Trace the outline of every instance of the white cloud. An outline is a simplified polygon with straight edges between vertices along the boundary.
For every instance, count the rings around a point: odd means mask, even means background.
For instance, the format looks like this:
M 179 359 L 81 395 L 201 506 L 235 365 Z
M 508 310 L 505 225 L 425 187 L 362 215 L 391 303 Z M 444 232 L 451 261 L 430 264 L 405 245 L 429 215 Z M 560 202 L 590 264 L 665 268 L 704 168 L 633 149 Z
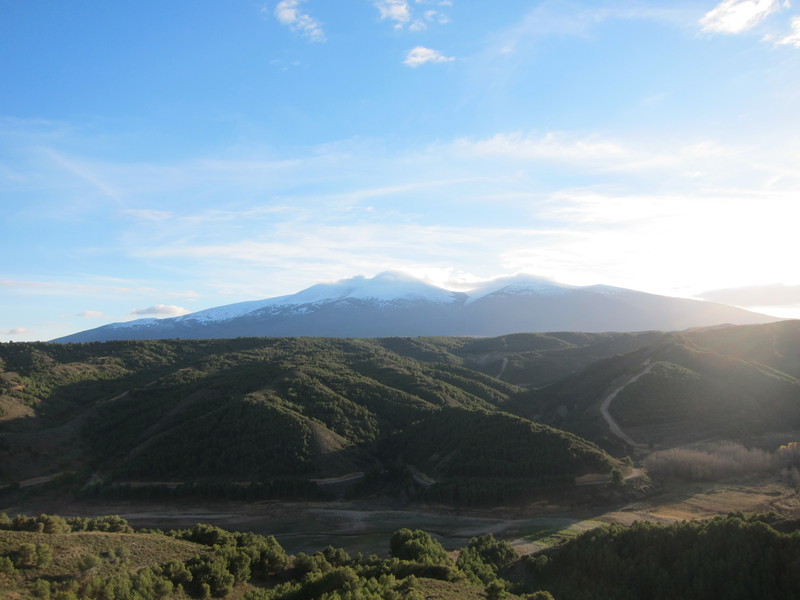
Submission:
M 414 68 L 427 63 L 440 63 L 453 61 L 455 57 L 447 57 L 440 53 L 439 51 L 421 46 L 417 46 L 408 52 L 403 64 Z
M 0 330 L 0 334 L 7 335 L 16 335 L 29 334 L 34 332 L 30 330 L 25 328 L 14 328 L 8 329 Z
M 455 148 L 480 156 L 493 156 L 508 157 L 520 160 L 552 159 L 559 160 L 580 160 L 617 159 L 631 157 L 631 150 L 614 141 L 592 136 L 580 139 L 573 139 L 561 132 L 549 132 L 540 136 L 517 133 L 501 133 L 487 139 L 474 141 L 463 139 L 455 141 Z
M 87 310 L 78 314 L 77 316 L 83 318 L 105 318 L 105 315 L 101 311 L 91 310 Z
M 800 16 L 796 16 L 792 18 L 791 25 L 792 30 L 790 34 L 778 38 L 776 42 L 779 45 L 789 45 L 800 48 Z
M 193 302 L 200 298 L 202 296 L 198 292 L 191 290 L 183 292 L 178 292 L 168 293 L 167 296 L 172 297 L 184 298 L 188 301 Z
M 736 138 L 716 140 L 700 133 L 651 136 L 644 132 L 631 137 L 615 132 L 510 130 L 492 135 L 433 143 L 429 146 L 386 147 L 371 140 L 348 140 L 312 147 L 277 160 L 264 153 L 230 153 L 172 163 L 117 163 L 82 159 L 131 200 L 113 212 L 122 228 L 118 245 L 109 248 L 132 263 L 147 265 L 149 276 L 180 274 L 183 280 L 98 282 L 78 273 L 63 282 L 1 281 L 15 295 L 69 294 L 83 297 L 66 311 L 73 316 L 89 305 L 119 316 L 158 300 L 189 303 L 191 289 L 201 292 L 204 307 L 295 292 L 316 282 L 391 269 L 446 275 L 449 270 L 485 278 L 504 273 L 528 272 L 573 284 L 606 283 L 661 293 L 680 293 L 664 286 L 683 286 L 689 296 L 699 291 L 786 280 L 796 252 L 792 222 L 800 181 L 797 143 L 727 145 Z M 98 296 L 124 298 L 123 307 L 96 304 Z M 43 331 L 38 321 L 14 323 Z M 298 186 L 296 181 L 315 182 L 314 186 Z M 158 285 L 148 292 L 141 285 Z
M 427 0 L 415 0 L 415 4 L 420 6 L 416 9 L 411 6 L 407 0 L 374 0 L 374 4 L 378 10 L 382 20 L 389 20 L 395 23 L 394 27 L 399 30 L 407 26 L 409 31 L 416 32 L 427 29 L 428 23 L 446 24 L 450 21 L 449 17 L 441 10 L 426 7 L 425 5 L 435 4 L 440 7 L 452 7 L 452 1 L 434 2 Z
M 300 33 L 312 41 L 317 42 L 322 42 L 326 40 L 324 31 L 319 21 L 311 17 L 309 13 L 302 11 L 298 6 L 306 0 L 282 0 L 276 7 L 274 13 L 277 20 L 282 24 L 289 27 L 292 30 Z
M 158 317 L 173 317 L 188 314 L 192 312 L 180 306 L 159 304 L 141 309 L 132 309 L 129 314 L 136 316 L 141 316 L 152 315 Z
M 411 20 L 411 12 L 407 0 L 376 0 L 374 3 L 380 14 L 381 20 L 390 20 L 396 22 L 396 27 L 401 27 Z
M 781 6 L 778 0 L 725 0 L 706 14 L 700 21 L 703 31 L 732 34 L 742 33 L 751 29 L 757 25 L 772 13 L 780 10 Z
M 108 278 L 96 277 L 96 282 L 88 283 L 77 283 L 70 281 L 32 281 L 10 280 L 0 280 L 0 286 L 8 288 L 20 294 L 34 296 L 58 295 L 73 296 L 87 295 L 109 297 L 120 295 L 151 295 L 156 291 L 153 287 L 145 286 L 116 286 L 108 285 Z M 81 280 L 85 280 L 85 276 L 81 276 Z M 125 281 L 123 280 L 109 280 L 113 281 Z
M 757 284 L 784 280 L 793 269 L 796 224 L 790 219 L 775 219 L 775 215 L 793 214 L 795 194 L 694 189 L 693 193 L 644 191 L 640 193 L 615 191 L 597 186 L 521 196 L 516 206 L 490 194 L 484 199 L 496 209 L 485 213 L 485 223 L 444 226 L 401 218 L 397 223 L 325 224 L 315 221 L 304 222 L 302 227 L 286 226 L 265 237 L 254 235 L 238 240 L 182 240 L 165 246 L 140 249 L 139 256 L 160 261 L 177 258 L 202 267 L 208 282 L 217 282 L 242 300 L 292 293 L 319 281 L 393 269 L 429 275 L 452 269 L 486 278 L 502 273 L 526 272 L 577 285 L 603 283 L 658 293 L 691 296 L 703 290 L 734 287 L 750 280 Z M 517 226 L 492 215 L 517 214 Z M 459 202 L 478 202 L 468 196 Z

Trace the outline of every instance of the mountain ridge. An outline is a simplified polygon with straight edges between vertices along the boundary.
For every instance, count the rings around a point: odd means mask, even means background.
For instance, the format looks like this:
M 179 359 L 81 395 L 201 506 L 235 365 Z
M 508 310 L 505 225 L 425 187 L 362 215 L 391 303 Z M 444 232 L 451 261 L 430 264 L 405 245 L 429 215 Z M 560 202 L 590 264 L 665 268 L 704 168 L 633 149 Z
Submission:
M 727 323 L 742 324 L 773 322 L 781 319 L 721 304 L 658 295 L 605 285 L 570 286 L 527 275 L 519 275 L 487 281 L 466 292 L 450 291 L 401 273 L 388 271 L 369 278 L 358 276 L 332 283 L 319 283 L 294 294 L 209 308 L 186 315 L 164 319 L 143 319 L 106 325 L 51 340 L 55 342 L 104 341 L 126 339 L 206 339 L 250 336 L 269 337 L 290 337 L 495 336 L 519 332 L 676 330 Z

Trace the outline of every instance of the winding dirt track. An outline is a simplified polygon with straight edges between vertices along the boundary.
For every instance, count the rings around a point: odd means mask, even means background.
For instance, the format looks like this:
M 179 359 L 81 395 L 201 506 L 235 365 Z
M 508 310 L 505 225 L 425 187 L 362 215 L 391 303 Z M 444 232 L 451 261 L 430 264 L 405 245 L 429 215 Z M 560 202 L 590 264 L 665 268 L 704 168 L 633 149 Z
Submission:
M 309 480 L 320 485 L 328 485 L 358 480 L 364 478 L 364 472 L 356 472 L 348 474 L 342 476 L 330 478 L 313 478 Z
M 609 409 L 611 404 L 616 397 L 623 389 L 651 371 L 654 365 L 649 358 L 644 363 L 645 367 L 644 369 L 626 380 L 606 395 L 601 404 L 600 409 L 601 414 L 607 423 L 612 433 L 628 444 L 636 448 L 644 447 L 640 444 L 637 444 L 631 437 L 626 434 L 615 420 L 610 414 Z
M 501 378 L 505 371 L 507 367 L 509 360 L 506 356 L 502 360 L 501 368 L 498 374 L 497 374 L 495 378 L 499 380 L 501 380 Z

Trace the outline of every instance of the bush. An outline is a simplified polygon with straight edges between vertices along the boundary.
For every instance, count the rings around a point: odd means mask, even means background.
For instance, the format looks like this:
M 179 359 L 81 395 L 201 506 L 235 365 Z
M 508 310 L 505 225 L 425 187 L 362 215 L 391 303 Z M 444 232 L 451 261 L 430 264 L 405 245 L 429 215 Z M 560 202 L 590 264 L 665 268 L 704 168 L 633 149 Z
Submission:
M 487 584 L 496 579 L 498 571 L 518 559 L 518 554 L 508 542 L 497 540 L 490 534 L 481 536 L 470 539 L 467 545 L 461 552 L 456 564 L 472 581 Z
M 85 555 L 79 559 L 78 564 L 78 569 L 82 574 L 86 574 L 97 568 L 102 563 L 102 559 L 96 555 L 90 554 L 89 555 Z
M 427 563 L 450 563 L 449 557 L 440 543 L 436 541 L 425 531 L 404 528 L 395 532 L 390 539 L 390 549 L 392 556 L 399 559 Z
M 12 576 L 16 573 L 16 569 L 14 563 L 10 557 L 6 556 L 0 556 L 0 573 L 8 576 Z

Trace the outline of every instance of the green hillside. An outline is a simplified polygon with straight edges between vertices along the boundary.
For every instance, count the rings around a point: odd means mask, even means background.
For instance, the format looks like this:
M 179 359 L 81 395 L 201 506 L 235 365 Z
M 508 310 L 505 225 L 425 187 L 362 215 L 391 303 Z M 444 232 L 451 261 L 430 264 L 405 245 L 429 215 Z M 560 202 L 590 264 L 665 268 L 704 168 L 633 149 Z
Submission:
M 676 333 L 606 334 L 565 333 L 508 335 L 497 338 L 398 338 L 374 339 L 271 338 L 198 341 L 177 340 L 75 344 L 0 344 L 0 475 L 6 485 L 71 472 L 75 483 L 101 484 L 102 493 L 131 494 L 146 481 L 189 492 L 223 493 L 237 497 L 301 497 L 396 490 L 401 481 L 411 481 L 417 491 L 404 491 L 436 501 L 501 502 L 588 472 L 607 472 L 613 461 L 585 439 L 623 456 L 631 447 L 613 434 L 599 409 L 603 399 L 618 387 L 608 412 L 639 447 L 666 445 L 708 439 L 733 439 L 800 427 L 800 323 L 790 321 L 768 325 L 717 327 Z M 359 485 L 327 487 L 341 477 Z
M 508 404 L 508 409 L 571 431 L 611 448 L 622 444 L 611 433 L 599 410 L 602 400 L 610 391 L 621 387 L 610 407 L 610 414 L 638 444 L 671 444 L 711 438 L 733 439 L 800 428 L 800 321 L 786 321 L 764 325 L 709 328 L 667 335 L 659 342 L 634 352 L 601 360 L 581 371 L 552 384 L 519 394 Z
M 608 470 L 611 460 L 594 448 L 581 449 L 576 460 L 564 460 L 564 447 L 578 447 L 572 436 L 502 413 L 510 398 L 523 389 L 475 370 L 474 352 L 488 350 L 487 341 L 462 338 L 439 338 L 362 340 L 308 338 L 242 339 L 235 340 L 114 342 L 83 344 L 5 344 L 1 346 L 2 376 L 0 450 L 5 479 L 10 483 L 61 472 L 76 472 L 112 491 L 121 482 L 160 482 L 171 487 L 191 482 L 243 485 L 268 481 L 277 495 L 314 493 L 308 480 L 362 473 L 396 472 L 406 461 L 402 440 L 419 439 L 421 446 L 449 452 L 468 446 L 457 461 L 468 471 L 434 468 L 439 479 L 459 478 L 472 468 L 472 477 L 489 477 L 482 460 L 510 461 L 503 475 L 531 487 L 546 479 L 568 481 L 578 472 L 598 468 Z M 435 433 L 429 428 L 455 414 L 470 438 L 424 439 Z M 512 346 L 525 352 L 542 343 L 543 336 L 514 338 Z M 507 451 L 508 439 L 526 452 Z
M 639 522 L 629 528 L 610 526 L 590 531 L 569 542 L 545 558 L 525 558 L 529 582 L 550 590 L 555 598 L 577 600 L 698 599 L 715 600 L 719 599 L 744 600 L 800 597 L 800 577 L 796 568 L 800 557 L 800 532 L 781 533 L 768 525 L 769 517 L 746 518 L 741 514 L 710 520 L 661 525 Z
M 494 504 L 530 496 L 532 481 L 541 486 L 571 483 L 575 477 L 587 473 L 608 473 L 614 465 L 607 455 L 592 444 L 576 436 L 505 413 L 472 411 L 454 408 L 443 410 L 399 432 L 390 442 L 394 454 L 415 467 L 433 484 L 427 491 L 427 498 L 449 503 Z
M 471 339 L 452 351 L 468 359 L 470 363 L 485 373 L 495 376 L 501 374 L 502 380 L 526 387 L 536 387 L 553 382 L 582 369 L 601 359 L 630 352 L 651 345 L 666 335 L 658 330 L 638 333 L 593 333 L 571 332 L 539 333 L 521 333 L 492 338 Z

